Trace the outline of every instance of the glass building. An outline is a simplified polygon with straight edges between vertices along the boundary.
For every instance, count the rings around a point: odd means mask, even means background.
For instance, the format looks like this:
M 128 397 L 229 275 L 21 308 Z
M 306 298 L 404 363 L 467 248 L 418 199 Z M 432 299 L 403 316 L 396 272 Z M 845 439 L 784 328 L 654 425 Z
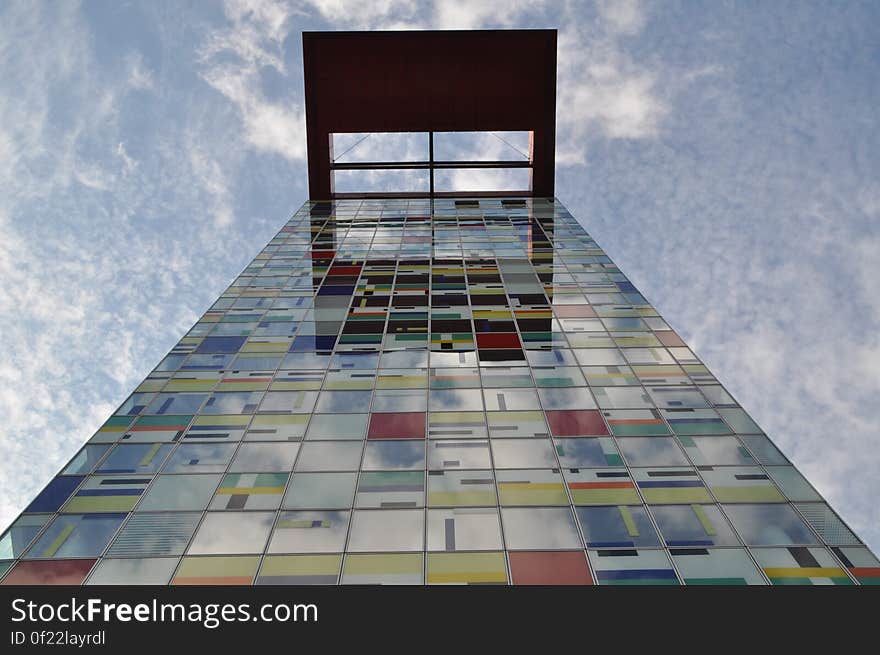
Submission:
M 307 201 L 0 538 L 0 584 L 640 584 L 877 584 L 880 564 L 558 200 L 532 193 L 445 197 L 430 192 L 426 197 L 343 197 Z

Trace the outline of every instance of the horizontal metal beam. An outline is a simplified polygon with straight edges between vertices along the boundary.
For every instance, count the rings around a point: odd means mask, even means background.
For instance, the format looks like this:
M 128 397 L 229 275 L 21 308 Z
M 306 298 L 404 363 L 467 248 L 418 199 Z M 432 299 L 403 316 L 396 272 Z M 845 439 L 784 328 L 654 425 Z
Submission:
M 396 199 L 405 198 L 419 199 L 440 198 L 476 198 L 495 197 L 502 198 L 513 197 L 520 198 L 537 197 L 532 191 L 526 190 L 516 191 L 464 191 L 436 192 L 432 195 L 429 191 L 419 192 L 345 192 L 333 193 L 330 199 L 371 199 L 392 198 Z
M 532 168 L 532 163 L 525 160 L 481 160 L 475 161 L 469 160 L 467 161 L 434 161 L 433 169 L 470 169 L 474 168 L 481 169 Z M 330 170 L 391 170 L 428 169 L 432 168 L 432 163 L 428 161 L 416 161 L 412 162 L 397 161 L 393 162 L 369 162 L 331 163 Z

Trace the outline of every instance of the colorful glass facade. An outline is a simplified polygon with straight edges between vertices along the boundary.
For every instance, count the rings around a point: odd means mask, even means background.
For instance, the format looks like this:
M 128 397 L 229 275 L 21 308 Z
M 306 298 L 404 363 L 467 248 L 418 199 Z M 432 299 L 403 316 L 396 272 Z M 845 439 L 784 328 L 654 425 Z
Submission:
M 880 564 L 560 203 L 553 199 L 367 199 L 306 203 L 0 538 L 1 584 L 666 584 L 878 584 Z

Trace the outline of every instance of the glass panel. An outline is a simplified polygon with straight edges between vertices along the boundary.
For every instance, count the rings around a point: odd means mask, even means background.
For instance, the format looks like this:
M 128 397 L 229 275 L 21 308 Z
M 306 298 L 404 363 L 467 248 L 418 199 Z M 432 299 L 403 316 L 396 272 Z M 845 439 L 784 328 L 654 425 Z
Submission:
M 538 391 L 543 409 L 548 410 L 592 409 L 597 406 L 590 393 L 585 387 L 566 387 L 564 388 L 543 388 Z
M 182 444 L 170 456 L 164 468 L 164 473 L 178 473 L 219 472 L 225 471 L 234 453 L 236 446 L 232 444 Z
M 623 466 L 622 459 L 611 437 L 594 437 L 592 438 L 574 438 L 554 439 L 553 443 L 561 466 L 565 468 Z
M 295 466 L 297 471 L 353 471 L 358 469 L 361 458 L 363 443 L 359 442 L 304 442 Z
M 740 505 L 723 505 L 723 510 L 747 545 L 754 546 L 792 545 L 803 544 L 807 545 L 819 543 L 816 538 L 790 505 L 784 504 L 744 504 Z
M 285 511 L 280 514 L 269 545 L 268 553 L 293 553 L 338 552 L 343 551 L 349 520 L 349 511 Z
M 826 503 L 795 503 L 794 505 L 812 527 L 826 543 L 833 545 L 857 545 L 862 542 L 853 534 Z
M 420 510 L 355 510 L 347 550 L 354 552 L 375 551 L 386 551 L 393 552 L 422 550 L 424 543 L 424 512 Z
M 480 395 L 463 390 L 451 389 L 436 389 L 432 388 L 429 393 L 429 407 L 431 411 L 464 411 L 483 410 L 483 404 Z
M 359 475 L 356 508 L 398 508 L 419 507 L 424 505 L 425 474 L 421 471 L 400 471 L 368 472 L 364 471 Z
M 202 510 L 206 508 L 212 497 L 220 481 L 221 475 L 161 475 L 156 477 L 137 509 L 138 511 L 151 510 Z
M 262 553 L 275 517 L 275 512 L 207 512 L 196 533 L 188 552 L 190 554 L 237 554 Z
M 255 556 L 230 556 L 226 557 L 184 557 L 172 580 L 172 585 L 250 585 L 258 568 L 260 558 Z
M 739 541 L 718 507 L 714 505 L 691 504 L 693 505 L 650 506 L 651 511 L 667 546 L 674 548 L 679 547 L 731 546 L 739 545 Z
M 489 427 L 489 436 L 494 437 L 545 437 L 550 434 L 544 418 L 544 413 L 540 411 L 511 411 L 509 412 L 490 412 L 486 414 Z
M 243 392 L 233 392 L 215 393 L 208 399 L 201 411 L 202 414 L 253 414 L 256 410 L 264 394 L 261 392 Z
M 642 387 L 606 386 L 601 387 L 593 387 L 592 391 L 598 402 L 599 407 L 606 409 L 647 408 L 655 407 L 652 400 Z
M 512 583 L 518 585 L 589 585 L 593 584 L 586 558 L 583 551 L 517 551 L 509 553 Z
M 486 402 L 486 411 L 500 411 L 505 412 L 509 410 L 537 409 L 541 409 L 541 405 L 538 401 L 538 396 L 533 389 L 483 389 L 483 396 Z M 555 389 L 552 391 L 568 391 L 564 389 Z M 474 409 L 481 409 L 475 406 Z M 467 394 L 472 396 L 475 394 Z
M 670 409 L 681 408 L 700 408 L 709 407 L 706 400 L 696 387 L 691 387 L 679 386 L 677 387 L 649 387 L 647 391 L 657 407 Z
M 80 585 L 95 563 L 96 559 L 69 559 L 67 560 L 41 561 L 19 561 L 6 576 L 3 581 L 3 585 Z
M 748 450 L 742 445 L 736 437 L 714 436 L 679 436 L 678 440 L 691 460 L 696 465 L 733 465 L 754 464 L 755 462 Z
M 677 549 L 672 552 L 673 560 L 686 585 L 765 585 L 766 583 L 745 550 L 741 549 Z
M 92 471 L 94 467 L 101 459 L 111 446 L 102 444 L 100 445 L 86 445 L 70 462 L 62 472 L 62 475 L 69 475 L 86 474 Z
M 310 391 L 269 391 L 265 395 L 259 408 L 260 413 L 292 413 L 296 414 L 313 412 L 318 395 L 318 392 Z
M 675 439 L 668 437 L 625 437 L 617 440 L 620 449 L 630 466 L 675 466 L 687 464 L 687 459 L 677 445 Z
M 637 503 L 641 500 L 637 491 L 635 484 L 627 471 L 620 469 L 567 469 L 562 472 L 574 503 L 578 505 L 611 505 Z
M 435 552 L 427 554 L 427 584 L 505 584 L 507 580 L 504 552 Z
M 376 412 L 424 412 L 427 408 L 427 396 L 425 391 L 420 390 L 398 389 L 392 390 L 377 390 L 374 395 L 372 404 L 371 411 Z
M 97 469 L 97 473 L 119 474 L 130 473 L 153 473 L 158 471 L 166 457 L 173 448 L 173 444 L 126 444 L 116 446 Z
M 309 584 L 332 585 L 337 583 L 342 558 L 341 555 L 269 555 L 264 558 L 255 585 L 305 585 Z
M 777 467 L 766 467 L 765 470 L 787 498 L 794 501 L 822 501 L 819 495 L 801 474 L 794 467 L 788 466 L 779 466 Z
M 208 394 L 159 393 L 155 397 L 144 411 L 147 414 L 192 414 L 198 411 Z
M 784 502 L 785 498 L 773 484 L 768 475 L 759 467 L 722 467 L 700 466 L 700 472 L 707 485 L 719 502 Z
M 386 412 L 371 415 L 368 432 L 368 439 L 395 439 L 424 438 L 426 430 L 426 416 L 424 412 Z
M 222 483 L 210 505 L 210 509 L 240 510 L 247 509 L 277 509 L 281 502 L 281 498 L 289 477 L 288 473 L 233 473 L 224 476 Z
M 165 558 L 102 559 L 89 577 L 86 584 L 91 585 L 166 585 L 170 580 L 179 560 L 177 557 Z
M 125 514 L 108 514 L 73 514 L 57 516 L 27 553 L 26 558 L 53 558 L 94 557 L 99 556 L 125 518 Z
M 569 549 L 582 547 L 570 508 L 508 508 L 501 509 L 504 532 L 504 538 L 508 549 L 512 550 Z
M 568 500 L 562 478 L 558 470 L 513 470 L 496 472 L 499 497 L 503 505 L 568 505 Z
M 391 441 L 371 441 L 367 443 L 362 469 L 366 471 L 385 470 L 423 470 L 425 465 L 425 442 L 410 440 L 395 440 Z
M 588 556 L 599 585 L 679 585 L 678 580 L 665 552 L 661 550 L 588 550 Z
M 326 413 L 338 413 L 361 412 L 369 411 L 372 395 L 372 391 L 322 391 L 316 406 L 316 411 Z
M 485 550 L 497 550 L 503 548 L 498 513 L 495 508 L 458 508 L 454 509 L 429 510 L 427 520 L 428 550 L 437 551 Z
M 239 448 L 229 468 L 229 472 L 283 472 L 292 470 L 299 448 L 299 443 L 244 443 Z
M 390 554 L 383 553 L 379 554 L 350 554 L 346 556 L 342 579 L 342 584 L 364 584 L 419 585 L 423 583 L 423 555 L 412 553 L 398 553 Z
M 246 440 L 251 441 L 298 441 L 302 439 L 310 416 L 301 414 L 287 415 L 261 414 L 254 417 L 247 432 Z
M 333 415 L 323 414 L 316 414 L 311 417 L 306 438 L 311 440 L 346 439 L 364 439 L 369 414 L 337 414 Z
M 428 471 L 428 504 L 433 507 L 442 506 L 494 506 L 497 502 L 492 470 L 476 471 Z
M 491 468 L 491 464 L 488 441 L 471 439 L 462 441 L 444 440 L 429 440 L 427 445 L 428 453 L 428 468 L 440 470 L 451 469 L 480 469 Z
M 852 576 L 862 585 L 876 585 L 880 584 L 880 561 L 866 547 L 835 547 L 831 549 L 837 557 L 847 568 Z
M 739 437 L 744 444 L 749 448 L 760 464 L 767 465 L 785 465 L 790 463 L 786 458 L 764 434 L 757 435 L 743 435 Z
M 289 509 L 323 509 L 346 508 L 350 507 L 354 496 L 357 473 L 298 473 L 294 475 L 284 496 L 283 507 Z
M 433 438 L 484 438 L 488 436 L 485 415 L 481 412 L 430 412 L 428 419 L 428 437 Z
M 152 557 L 176 555 L 182 555 L 202 516 L 199 512 L 166 512 L 162 513 L 144 513 L 133 515 L 125 525 L 116 538 L 107 553 L 107 557 Z
M 587 547 L 596 548 L 630 548 L 640 546 L 659 546 L 659 540 L 644 506 L 621 506 L 612 507 L 577 507 L 576 512 Z
M 689 467 L 632 469 L 632 475 L 642 495 L 647 503 L 702 503 L 713 502 L 703 481 L 695 469 Z
M 520 468 L 552 468 L 558 465 L 551 441 L 546 439 L 492 439 L 491 444 L 492 455 L 495 467 L 499 469 Z
M 0 560 L 19 558 L 29 544 L 51 517 L 50 515 L 29 515 L 25 514 L 17 519 L 0 538 Z
M 751 551 L 758 564 L 773 585 L 825 585 L 829 584 L 849 586 L 853 584 L 842 567 L 826 549 L 818 547 L 801 547 L 783 548 L 756 548 Z

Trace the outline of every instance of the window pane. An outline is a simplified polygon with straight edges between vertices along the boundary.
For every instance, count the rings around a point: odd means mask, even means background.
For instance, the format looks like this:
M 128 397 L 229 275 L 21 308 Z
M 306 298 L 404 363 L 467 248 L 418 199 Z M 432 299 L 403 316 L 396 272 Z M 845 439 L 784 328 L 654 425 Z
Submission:
M 673 438 L 665 437 L 628 437 L 617 439 L 620 449 L 630 466 L 674 466 L 688 464 L 687 460 Z
M 262 553 L 275 516 L 275 512 L 210 512 L 205 515 L 189 549 L 188 554 L 235 554 Z
M 167 585 L 179 561 L 176 557 L 166 558 L 102 559 L 90 576 L 85 584 L 92 585 Z
M 582 547 L 570 508 L 508 508 L 501 509 L 506 546 L 509 550 L 569 549 Z
M 643 506 L 618 506 L 616 507 L 576 507 L 576 513 L 588 548 L 630 548 L 638 546 L 658 546 L 660 541 Z
M 421 440 L 395 440 L 383 441 L 371 441 L 367 443 L 362 467 L 364 471 L 389 470 L 423 470 L 425 465 L 425 442 Z
M 423 546 L 424 528 L 424 512 L 420 510 L 356 510 L 354 515 L 347 549 L 352 552 L 375 551 L 387 551 L 392 552 L 422 550 Z
M 125 518 L 126 514 L 111 514 L 83 514 L 61 515 L 54 520 L 27 553 L 26 558 L 50 558 L 95 557 L 101 554 L 105 547 Z
M 206 508 L 212 497 L 220 481 L 220 475 L 161 475 L 156 478 L 137 508 L 138 511 L 149 510 L 202 510 Z
M 357 472 L 349 473 L 296 473 L 291 481 L 284 498 L 283 507 L 290 509 L 319 509 L 350 508 L 353 499 Z
M 296 471 L 353 471 L 358 469 L 361 457 L 362 442 L 305 442 L 302 446 L 296 465 Z
M 765 585 L 766 583 L 744 549 L 676 549 L 671 555 L 686 585 Z
M 739 542 L 725 518 L 716 505 L 694 505 L 651 506 L 650 509 L 664 538 L 666 545 L 670 547 L 705 546 L 724 546 L 739 545 Z
M 299 448 L 299 443 L 244 443 L 239 448 L 229 468 L 230 472 L 279 472 L 292 470 Z
M 280 514 L 269 545 L 268 552 L 276 553 L 342 552 L 349 521 L 349 511 L 287 511 Z
M 503 548 L 498 513 L 495 508 L 459 508 L 457 509 L 429 510 L 427 527 L 428 537 L 428 550 L 441 551 L 480 550 L 497 550 Z
M 131 517 L 114 541 L 107 553 L 108 557 L 142 557 L 182 555 L 201 518 L 201 512 L 147 513 L 136 514 Z
M 744 504 L 740 505 L 724 505 L 723 509 L 747 545 L 782 545 L 813 544 L 818 543 L 816 538 L 790 505 L 784 504 Z
M 424 505 L 425 476 L 423 471 L 403 471 L 363 472 L 359 475 L 356 508 L 396 508 L 419 507 Z

